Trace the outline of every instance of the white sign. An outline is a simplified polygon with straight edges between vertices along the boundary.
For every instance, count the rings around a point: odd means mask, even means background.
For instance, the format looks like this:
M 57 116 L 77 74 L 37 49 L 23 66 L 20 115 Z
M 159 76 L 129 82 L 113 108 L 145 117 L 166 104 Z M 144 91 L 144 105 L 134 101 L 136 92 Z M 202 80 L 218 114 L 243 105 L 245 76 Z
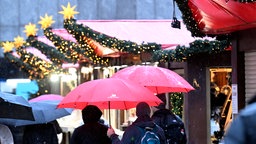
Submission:
M 238 91 L 237 93 L 238 89 L 237 86 L 238 88 L 237 84 L 232 84 L 232 110 L 233 114 L 238 114 Z

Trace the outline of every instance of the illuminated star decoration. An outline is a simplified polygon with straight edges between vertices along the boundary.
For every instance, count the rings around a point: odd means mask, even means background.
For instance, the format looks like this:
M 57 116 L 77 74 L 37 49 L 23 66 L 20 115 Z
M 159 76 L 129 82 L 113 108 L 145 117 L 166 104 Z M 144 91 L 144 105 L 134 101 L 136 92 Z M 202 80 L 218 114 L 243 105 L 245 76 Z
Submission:
M 14 44 L 12 42 L 6 41 L 8 42 L 3 43 L 4 53 L 11 52 L 13 50 Z
M 23 45 L 25 42 L 23 38 L 19 36 L 18 35 L 15 39 L 14 37 L 14 46 L 17 48 L 23 46 Z
M 62 9 L 64 10 L 59 12 L 59 13 L 64 15 L 64 19 L 69 19 L 74 18 L 74 15 L 80 13 L 76 11 L 73 10 L 77 7 L 75 6 L 71 7 L 69 2 L 67 6 L 68 7 L 64 7 L 62 4 Z
M 55 21 L 52 20 L 52 16 L 48 16 L 46 13 L 44 17 L 42 17 L 40 16 L 41 21 L 40 21 L 37 23 L 41 24 L 41 28 L 44 29 L 45 29 L 51 26 Z
M 29 23 L 29 24 L 25 26 L 25 30 L 24 31 L 28 37 L 31 36 L 35 36 L 37 31 L 39 30 L 37 29 L 35 24 L 33 24 Z

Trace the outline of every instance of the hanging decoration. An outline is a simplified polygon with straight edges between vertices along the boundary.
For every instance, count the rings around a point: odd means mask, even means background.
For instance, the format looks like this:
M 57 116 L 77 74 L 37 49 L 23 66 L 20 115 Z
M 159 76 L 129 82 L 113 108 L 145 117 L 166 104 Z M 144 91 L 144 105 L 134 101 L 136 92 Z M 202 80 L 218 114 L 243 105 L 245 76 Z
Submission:
M 59 66 L 60 66 L 65 62 L 71 63 L 72 61 L 66 57 L 63 53 L 59 52 L 57 49 L 42 42 L 38 41 L 36 34 L 37 29 L 34 24 L 29 23 L 29 24 L 25 26 L 25 30 L 24 31 L 28 37 L 26 41 L 26 46 L 30 46 L 36 48 L 42 52 L 44 54 L 55 64 Z
M 25 26 L 25 30 L 22 32 L 26 33 L 27 38 L 28 37 L 31 36 L 35 36 L 38 30 L 39 29 L 37 29 L 35 24 L 30 23 L 26 25 Z
M 37 23 L 41 24 L 41 28 L 44 29 L 49 28 L 47 27 L 51 27 L 51 26 L 55 21 L 52 20 L 52 16 L 48 16 L 46 13 L 44 17 L 39 16 L 41 17 L 40 18 L 41 20 Z
M 28 73 L 34 69 L 26 63 L 25 63 L 18 58 L 13 55 L 12 56 L 13 49 L 15 45 L 11 42 L 8 41 L 3 43 L 4 54 L 5 58 L 6 58 L 12 63 L 16 64 L 16 66 L 20 67 L 22 70 Z M 18 40 L 20 40 L 20 38 L 15 39 Z
M 29 64 L 24 62 L 20 59 L 16 57 L 13 55 L 12 54 L 14 47 L 14 43 L 8 42 L 4 43 L 3 42 L 4 54 L 5 58 L 7 58 L 10 62 L 15 64 L 15 65 L 19 67 L 25 72 L 29 74 L 30 78 L 34 77 L 35 78 L 39 78 L 41 77 L 37 74 L 39 73 L 34 72 L 34 68 Z M 15 40 L 19 39 L 21 38 L 18 38 Z
M 66 19 L 70 19 L 74 18 L 74 15 L 80 13 L 74 10 L 76 7 L 76 6 L 71 7 L 69 1 L 67 7 L 63 6 L 64 5 L 61 6 L 63 10 L 64 11 L 61 11 L 58 13 L 63 14 L 65 20 Z
M 49 15 L 45 14 L 45 17 L 40 17 L 41 21 L 37 22 L 42 25 L 41 26 L 41 27 L 44 31 L 44 35 L 50 40 L 51 40 L 57 49 L 63 56 L 65 55 L 68 59 L 68 61 L 72 60 L 72 63 L 76 63 L 78 60 L 78 53 L 77 53 L 73 51 L 72 52 L 72 48 L 76 46 L 76 45 L 71 43 L 70 41 L 66 41 L 63 39 L 59 37 L 58 37 L 51 32 L 51 25 L 55 22 L 52 20 L 52 16 L 47 16 Z M 56 37 L 58 38 L 55 38 Z M 59 40 L 56 40 L 57 39 Z
M 84 55 L 94 64 L 98 64 L 107 65 L 109 60 L 108 59 L 108 58 L 101 57 L 97 56 L 95 51 L 94 50 L 91 46 L 89 42 L 88 44 L 87 38 L 74 30 L 71 34 L 76 36 L 76 40 L 77 40 L 78 44 L 74 45 L 78 48 L 76 50 L 80 49 L 79 52 L 83 52 L 78 54 Z M 73 19 L 75 14 L 77 14 L 79 13 L 75 11 L 76 6 L 71 7 L 70 4 L 71 3 L 68 3 L 67 7 L 62 6 L 63 11 L 58 12 L 64 15 L 64 21 L 70 21 L 68 20 Z M 72 42 L 67 43 L 67 42 L 64 44 L 72 44 Z M 78 39 L 77 39 L 77 35 L 80 35 Z M 57 38 L 56 35 L 55 38 Z M 48 37 L 50 36 L 49 34 Z

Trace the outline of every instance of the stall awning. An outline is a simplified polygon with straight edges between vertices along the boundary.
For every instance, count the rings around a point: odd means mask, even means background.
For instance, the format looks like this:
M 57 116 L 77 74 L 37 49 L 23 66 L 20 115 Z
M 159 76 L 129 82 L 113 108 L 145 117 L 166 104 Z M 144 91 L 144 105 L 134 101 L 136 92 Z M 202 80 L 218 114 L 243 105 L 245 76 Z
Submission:
M 255 2 L 247 3 L 242 3 L 238 1 L 232 0 L 188 0 L 188 5 L 192 12 L 193 16 L 198 24 L 199 27 L 204 33 L 209 34 L 225 34 L 237 31 L 251 28 L 256 27 L 256 4 Z
M 82 24 L 89 27 L 98 32 L 103 33 L 110 36 L 115 37 L 121 40 L 129 40 L 138 44 L 147 43 L 154 43 L 161 44 L 162 48 L 166 48 L 177 45 L 181 45 L 185 43 L 189 43 L 194 41 L 196 39 L 195 38 L 191 36 L 191 32 L 186 29 L 185 25 L 181 22 L 181 29 L 173 28 L 172 29 L 171 24 L 172 20 L 78 20 L 77 23 Z

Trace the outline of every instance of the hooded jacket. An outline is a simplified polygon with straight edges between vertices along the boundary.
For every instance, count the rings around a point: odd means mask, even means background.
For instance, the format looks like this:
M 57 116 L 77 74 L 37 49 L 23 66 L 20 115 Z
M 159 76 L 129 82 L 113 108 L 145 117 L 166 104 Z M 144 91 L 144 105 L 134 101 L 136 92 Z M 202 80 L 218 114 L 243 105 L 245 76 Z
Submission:
M 164 124 L 168 124 L 167 125 L 171 123 L 173 123 L 171 122 L 175 119 L 179 122 L 183 123 L 181 118 L 171 112 L 170 110 L 166 109 L 160 109 L 155 112 L 154 113 L 151 118 L 152 118 L 153 121 L 160 126 L 163 126 Z M 166 120 L 165 118 L 166 115 Z
M 163 108 L 161 109 L 160 109 L 154 112 L 154 113 L 151 118 L 152 118 L 153 121 L 160 126 L 160 127 L 165 128 L 166 125 L 171 125 L 169 124 L 177 123 L 181 125 L 182 125 L 183 132 L 182 135 L 182 140 L 179 141 L 179 143 L 187 143 L 187 136 L 185 131 L 184 124 L 181 118 L 170 111 L 170 110 Z M 168 135 L 167 137 L 168 133 L 166 136 L 167 139 Z M 171 134 L 173 134 L 172 132 Z
M 164 131 L 159 126 L 154 123 L 148 115 L 144 115 L 137 118 L 132 124 L 133 125 L 128 126 L 125 131 L 121 140 L 118 139 L 118 135 L 115 134 L 111 135 L 112 144 L 140 144 L 143 134 L 144 135 L 139 128 L 140 127 L 144 129 L 145 127 L 149 127 L 153 128 L 153 132 L 155 132 L 159 138 L 161 143 L 161 144 L 165 144 L 165 138 Z

